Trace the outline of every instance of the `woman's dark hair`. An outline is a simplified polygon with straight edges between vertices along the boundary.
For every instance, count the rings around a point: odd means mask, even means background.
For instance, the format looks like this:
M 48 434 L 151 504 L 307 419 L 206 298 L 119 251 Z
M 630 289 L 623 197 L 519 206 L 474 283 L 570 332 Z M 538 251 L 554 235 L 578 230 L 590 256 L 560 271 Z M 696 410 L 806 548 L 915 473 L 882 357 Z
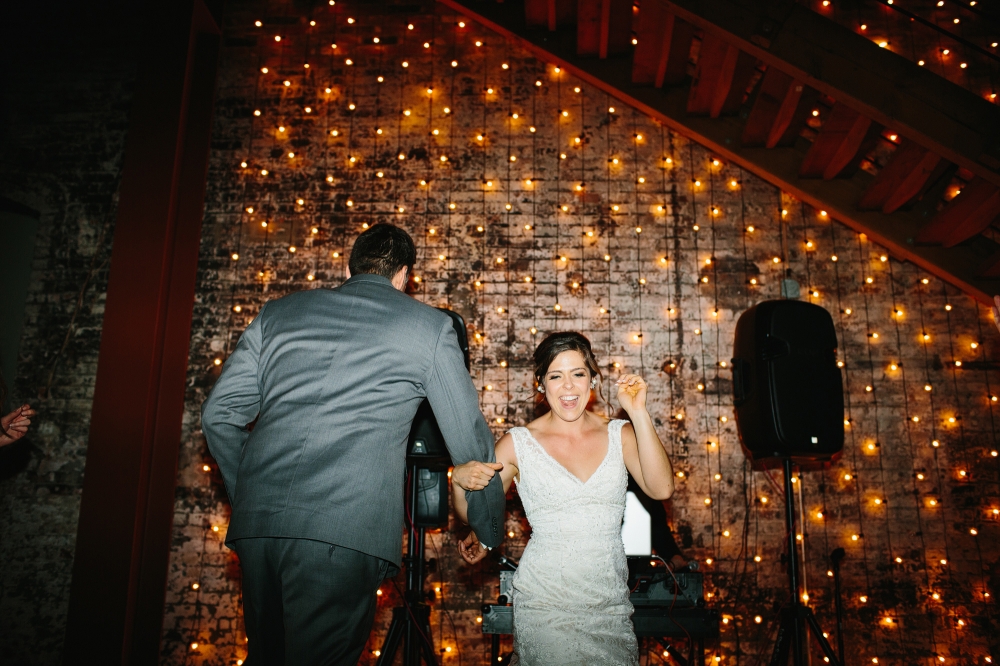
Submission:
M 416 259 L 415 247 L 412 239 L 405 230 L 387 223 L 378 223 L 361 234 L 354 243 L 349 260 L 349 268 L 352 275 L 375 274 L 391 279 L 403 268 L 412 269 Z
M 583 335 L 577 332 L 557 332 L 549 335 L 539 344 L 534 353 L 533 358 L 535 364 L 534 371 L 534 376 L 538 385 L 543 385 L 545 374 L 552 363 L 559 354 L 568 351 L 576 351 L 582 354 L 591 377 L 598 377 L 600 382 L 601 374 L 589 340 Z

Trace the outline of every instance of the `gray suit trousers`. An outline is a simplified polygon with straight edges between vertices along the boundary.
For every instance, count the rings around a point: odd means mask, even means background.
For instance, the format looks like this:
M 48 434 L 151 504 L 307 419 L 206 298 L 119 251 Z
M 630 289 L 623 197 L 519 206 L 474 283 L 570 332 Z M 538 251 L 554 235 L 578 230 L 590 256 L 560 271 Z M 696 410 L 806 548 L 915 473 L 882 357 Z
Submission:
M 390 567 L 390 562 L 361 552 L 319 541 L 306 539 L 261 537 L 236 540 L 233 545 L 239 557 L 243 575 L 244 618 L 248 640 L 247 666 L 355 666 L 368 639 L 375 615 L 378 589 Z

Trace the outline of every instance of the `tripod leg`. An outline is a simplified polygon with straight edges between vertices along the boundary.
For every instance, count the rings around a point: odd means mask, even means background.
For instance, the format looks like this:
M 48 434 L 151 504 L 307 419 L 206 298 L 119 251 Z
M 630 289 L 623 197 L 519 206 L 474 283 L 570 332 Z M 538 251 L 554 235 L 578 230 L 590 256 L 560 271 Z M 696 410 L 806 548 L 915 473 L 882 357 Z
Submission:
M 404 630 L 405 622 L 405 618 L 401 616 L 399 610 L 405 612 L 405 609 L 394 608 L 393 611 L 393 618 L 388 632 L 383 642 L 382 648 L 375 666 L 387 666 L 393 663 Z
M 495 664 L 499 661 L 500 653 L 500 634 L 492 634 L 491 647 L 491 664 Z
M 794 622 L 789 622 L 790 618 L 787 611 L 782 611 L 777 637 L 768 666 L 787 666 L 789 653 L 791 645 L 791 638 L 788 631 L 794 627 Z
M 819 643 L 825 655 L 829 660 L 830 666 L 841 666 L 841 663 L 835 654 L 826 638 L 823 635 L 823 633 L 811 609 L 807 609 L 805 616 L 809 628 Z
M 434 652 L 434 648 L 431 642 L 431 631 L 429 621 L 429 608 L 425 608 L 422 614 L 427 616 L 421 618 L 421 628 L 422 632 L 420 639 L 421 650 L 425 663 L 429 666 L 437 666 L 437 661 Z

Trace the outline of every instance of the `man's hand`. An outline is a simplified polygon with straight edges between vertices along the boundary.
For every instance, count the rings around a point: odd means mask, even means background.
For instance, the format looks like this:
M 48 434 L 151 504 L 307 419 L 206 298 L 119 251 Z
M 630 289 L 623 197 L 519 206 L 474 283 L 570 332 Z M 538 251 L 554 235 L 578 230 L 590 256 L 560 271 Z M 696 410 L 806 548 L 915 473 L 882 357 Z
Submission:
M 468 535 L 463 539 L 458 540 L 458 548 L 461 556 L 468 564 L 475 564 L 484 558 L 488 552 L 486 548 L 482 546 L 477 536 L 474 531 L 470 531 Z
M 503 463 L 484 463 L 476 461 L 471 461 L 462 465 L 454 466 L 452 473 L 452 483 L 467 491 L 477 491 L 486 488 L 497 472 L 503 469 Z
M 30 405 L 24 404 L 5 416 L 0 417 L 0 447 L 11 444 L 19 440 L 26 434 L 31 421 L 30 418 L 36 415 L 36 412 L 30 408 Z

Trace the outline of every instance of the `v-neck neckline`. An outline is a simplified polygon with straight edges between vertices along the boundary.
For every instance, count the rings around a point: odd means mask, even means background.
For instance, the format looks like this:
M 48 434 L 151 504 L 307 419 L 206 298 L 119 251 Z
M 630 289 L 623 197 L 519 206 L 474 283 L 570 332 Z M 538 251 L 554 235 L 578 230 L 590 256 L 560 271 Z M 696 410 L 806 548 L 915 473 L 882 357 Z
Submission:
M 600 463 L 585 481 L 581 479 L 570 471 L 561 463 L 550 454 L 527 427 L 524 428 L 532 442 L 539 448 L 546 457 L 582 486 L 586 486 L 601 470 L 605 465 L 610 456 L 611 450 L 611 441 L 610 428 L 612 421 L 609 421 L 607 431 L 608 438 L 605 456 Z

